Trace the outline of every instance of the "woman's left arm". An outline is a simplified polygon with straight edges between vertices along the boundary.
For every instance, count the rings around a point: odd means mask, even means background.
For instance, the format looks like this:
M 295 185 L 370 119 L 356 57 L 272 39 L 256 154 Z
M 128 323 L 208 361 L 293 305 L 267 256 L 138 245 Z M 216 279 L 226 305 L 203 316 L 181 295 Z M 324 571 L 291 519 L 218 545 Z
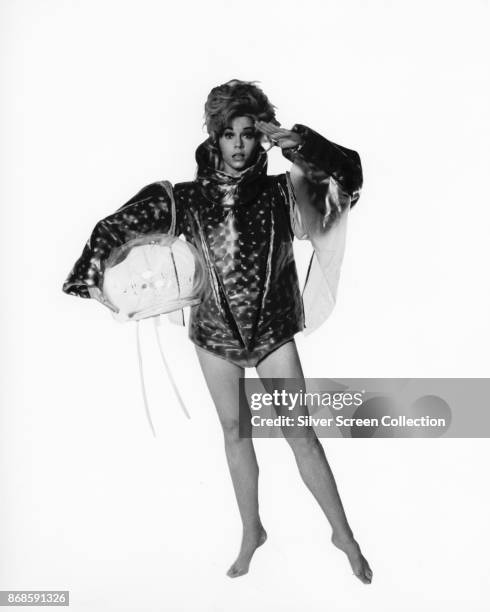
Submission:
M 312 207 L 323 217 L 323 226 L 329 225 L 336 220 L 342 211 L 355 205 L 359 198 L 363 182 L 363 176 L 360 158 L 357 152 L 332 142 L 310 128 L 297 123 L 290 131 L 270 123 L 257 122 L 257 128 L 266 135 L 271 142 L 280 147 L 284 156 L 293 163 L 290 176 L 297 203 L 303 210 Z
M 363 177 L 360 157 L 358 153 L 328 140 L 310 128 L 296 123 L 291 131 L 300 135 L 302 142 L 293 148 L 283 148 L 282 152 L 285 157 L 300 167 L 307 179 L 314 183 L 320 183 L 332 177 L 339 185 L 351 198 L 351 207 L 357 202 L 363 182 Z
M 356 152 L 331 142 L 316 132 L 305 126 L 297 124 L 289 131 L 269 123 L 257 122 L 257 127 L 276 145 L 281 147 L 283 155 L 293 163 L 287 182 L 289 190 L 289 204 L 291 227 L 297 238 L 310 240 L 314 250 L 311 258 L 307 276 L 302 294 L 305 314 L 305 333 L 309 333 L 318 327 L 328 318 L 335 304 L 346 241 L 347 220 L 350 208 L 358 201 L 363 180 L 360 158 Z

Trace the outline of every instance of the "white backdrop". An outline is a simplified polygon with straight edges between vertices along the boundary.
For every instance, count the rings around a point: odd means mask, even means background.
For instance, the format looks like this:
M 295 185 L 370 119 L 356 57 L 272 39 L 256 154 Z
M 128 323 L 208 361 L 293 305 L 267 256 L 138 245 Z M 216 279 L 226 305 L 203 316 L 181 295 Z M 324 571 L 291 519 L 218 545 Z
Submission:
M 391 2 L 383 1 L 237 1 L 7 0 L 1 5 L 1 253 L 2 279 L 0 589 L 68 589 L 75 612 L 142 611 L 348 611 L 487 610 L 488 478 L 487 440 L 323 440 L 353 527 L 374 572 L 373 585 L 364 586 L 353 577 L 344 556 L 330 545 L 327 522 L 301 482 L 288 446 L 281 440 L 259 440 L 261 510 L 270 541 L 257 552 L 248 576 L 231 581 L 224 574 L 238 552 L 241 531 L 218 422 L 186 330 L 167 326 L 160 331 L 178 383 L 194 419 L 189 422 L 180 414 L 147 324 L 143 331 L 149 394 L 159 438 L 155 442 L 145 422 L 138 378 L 134 325 L 118 325 L 99 303 L 63 295 L 61 286 L 97 220 L 112 212 L 146 184 L 164 178 L 176 182 L 194 178 L 194 149 L 206 136 L 202 127 L 204 101 L 211 87 L 233 78 L 260 81 L 285 127 L 301 122 L 362 155 L 365 189 L 352 215 L 337 308 L 323 328 L 308 338 L 296 337 L 307 377 L 489 377 L 489 217 L 487 186 L 489 125 L 488 2 L 475 0 Z M 271 153 L 269 173 L 283 172 L 289 165 L 276 150 Z M 307 244 L 299 244 L 297 265 L 304 271 Z

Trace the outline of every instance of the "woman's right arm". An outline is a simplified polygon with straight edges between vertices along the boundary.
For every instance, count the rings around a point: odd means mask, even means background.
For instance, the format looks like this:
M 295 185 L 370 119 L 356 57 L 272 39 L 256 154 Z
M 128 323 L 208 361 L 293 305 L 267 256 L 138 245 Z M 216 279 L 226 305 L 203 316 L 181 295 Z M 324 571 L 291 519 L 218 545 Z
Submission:
M 105 262 L 113 248 L 117 247 L 138 236 L 153 233 L 164 233 L 169 232 L 172 220 L 171 207 L 171 201 L 163 182 L 155 182 L 145 187 L 115 212 L 97 223 L 80 256 L 63 284 L 62 291 L 68 294 L 84 298 L 94 298 L 105 303 L 101 289 Z M 179 227 L 179 220 L 177 215 L 175 235 L 180 234 Z

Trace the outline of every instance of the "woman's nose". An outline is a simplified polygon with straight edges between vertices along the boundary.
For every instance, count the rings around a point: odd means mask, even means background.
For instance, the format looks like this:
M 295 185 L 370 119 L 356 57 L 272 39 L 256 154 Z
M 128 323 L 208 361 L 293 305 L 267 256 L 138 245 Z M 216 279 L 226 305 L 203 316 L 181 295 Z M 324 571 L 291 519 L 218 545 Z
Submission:
M 235 141 L 235 148 L 242 148 L 242 144 L 243 144 L 242 140 L 240 136 L 237 136 L 236 140 Z

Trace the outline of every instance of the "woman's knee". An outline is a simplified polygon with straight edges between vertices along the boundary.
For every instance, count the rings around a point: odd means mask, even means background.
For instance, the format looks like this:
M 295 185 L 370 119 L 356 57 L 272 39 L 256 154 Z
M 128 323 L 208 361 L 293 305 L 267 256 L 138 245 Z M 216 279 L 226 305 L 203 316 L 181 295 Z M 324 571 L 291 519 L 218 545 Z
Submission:
M 295 454 L 304 455 L 314 453 L 320 453 L 324 451 L 314 431 L 310 432 L 305 435 L 304 434 L 295 436 L 296 435 L 287 436 L 286 439 L 289 445 Z
M 226 442 L 234 442 L 240 440 L 240 423 L 238 418 L 230 417 L 232 418 L 221 419 L 221 424 Z

